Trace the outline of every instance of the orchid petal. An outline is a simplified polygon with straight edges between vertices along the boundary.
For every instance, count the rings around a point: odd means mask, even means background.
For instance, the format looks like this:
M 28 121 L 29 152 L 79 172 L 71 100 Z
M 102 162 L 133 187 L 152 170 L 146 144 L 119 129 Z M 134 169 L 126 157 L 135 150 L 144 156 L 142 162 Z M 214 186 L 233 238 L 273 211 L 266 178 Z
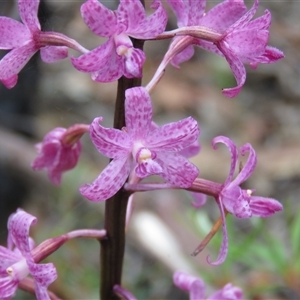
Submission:
M 37 220 L 37 218 L 29 214 L 22 210 L 18 210 L 9 220 L 8 227 L 8 229 L 11 234 L 13 241 L 15 245 L 20 251 L 21 252 L 23 257 L 24 257 L 29 261 L 33 261 L 33 259 L 30 252 L 29 233 L 30 226 L 36 224 Z
M 224 184 L 224 186 L 226 186 L 232 181 L 233 175 L 237 165 L 238 157 L 238 150 L 236 146 L 232 140 L 224 136 L 217 136 L 219 137 L 215 137 L 212 141 L 212 146 L 215 151 L 217 149 L 216 144 L 219 143 L 223 143 L 228 149 L 230 153 L 231 157 L 231 164 L 229 174 Z
M 107 65 L 108 65 L 112 64 L 110 60 L 113 55 L 116 55 L 115 50 L 115 46 L 114 41 L 112 38 L 100 46 L 85 54 L 84 54 L 77 58 L 71 58 L 71 61 L 75 68 L 79 70 L 79 71 L 88 72 L 93 72 L 98 71 L 105 67 Z
M 179 68 L 179 64 L 181 64 L 181 63 L 189 60 L 194 54 L 194 49 L 193 45 L 190 45 L 182 51 L 176 55 L 174 57 L 171 61 L 171 63 L 174 67 Z M 180 38 L 182 37 L 178 37 L 176 38 Z
M 236 29 L 241 29 L 246 26 L 248 26 L 248 25 L 250 21 L 254 16 L 257 10 L 259 2 L 259 0 L 255 0 L 255 1 L 252 7 L 236 22 L 227 30 L 227 32 L 231 32 L 235 30 Z
M 29 269 L 31 274 L 34 278 L 37 285 L 40 288 L 44 287 L 45 288 L 49 286 L 52 282 L 56 280 L 57 276 L 57 274 L 55 266 L 51 263 L 43 264 L 29 263 Z
M 10 89 L 14 87 L 16 84 L 18 79 L 18 75 L 14 75 L 9 78 L 5 79 L 0 79 L 0 80 L 6 88 Z M 1 61 L 0 64 L 1 66 Z
M 27 27 L 25 26 L 21 23 L 17 21 L 10 18 L 4 17 L 0 17 L 0 37 L 1 35 L 0 44 L 0 49 L 13 49 L 13 48 L 21 46 L 31 38 L 31 34 Z
M 130 48 L 129 50 L 128 48 L 128 53 L 125 57 L 125 61 L 124 76 L 128 78 L 141 78 L 142 76 L 142 68 L 146 59 L 145 53 L 141 50 L 136 48 Z
M 187 0 L 186 7 L 188 11 L 188 26 L 198 25 L 199 24 L 199 20 L 203 17 L 205 9 L 206 4 L 206 0 L 196 0 L 198 1 L 192 0 Z
M 117 19 L 115 13 L 111 10 L 107 8 L 97 0 L 87 0 L 81 7 L 81 14 L 86 24 L 94 34 L 104 37 L 110 37 L 116 32 L 117 28 Z
M 247 192 L 242 191 L 241 197 L 240 197 L 237 199 L 236 199 L 233 207 L 234 215 L 239 218 L 248 218 L 252 217 L 252 212 L 250 207 L 249 202 L 250 199 L 248 194 L 247 193 Z
M 138 164 L 135 170 L 136 175 L 140 178 L 144 178 L 151 175 L 161 175 L 163 171 L 162 167 L 154 160 L 153 159 L 150 159 Z
M 186 3 L 182 0 L 167 0 L 167 2 L 173 11 L 177 19 L 177 23 L 178 27 L 188 26 L 188 12 L 186 8 Z
M 284 58 L 284 56 L 283 52 L 273 47 L 269 46 L 268 45 L 265 49 L 265 52 L 261 55 L 257 57 L 253 58 L 251 58 L 250 66 L 255 68 L 258 62 L 259 63 L 263 63 L 268 64 L 276 62 L 280 59 Z
M 125 113 L 126 126 L 127 132 L 135 139 L 142 139 L 146 137 L 149 131 L 151 125 L 152 119 L 152 108 L 150 96 L 144 87 L 135 87 L 126 90 L 125 95 L 125 107 L 126 115 Z
M 104 201 L 116 194 L 121 188 L 124 184 L 129 174 L 130 170 L 130 161 L 129 156 L 120 157 L 115 159 L 111 161 L 107 167 L 101 172 L 97 179 L 95 179 L 93 183 L 83 185 L 80 189 L 81 194 L 88 199 L 95 202 Z
M 29 0 L 31 1 L 25 0 L 18 0 L 18 5 L 20 17 L 24 24 L 29 28 L 31 32 L 36 32 L 41 30 L 40 24 L 37 15 L 38 14 L 39 0 Z
M 132 37 L 139 39 L 149 39 L 154 38 L 164 31 L 168 20 L 168 16 L 161 2 L 157 1 L 153 4 L 155 4 L 156 8 L 155 12 L 149 16 L 139 24 L 136 23 L 134 27 L 132 29 L 128 28 L 126 32 Z M 154 8 L 154 5 L 152 5 L 152 8 Z
M 246 12 L 247 8 L 243 1 L 236 1 L 228 0 L 222 2 L 211 9 L 201 18 L 200 23 L 199 21 L 193 25 L 199 25 L 207 27 L 212 29 L 218 32 L 222 33 L 230 26 L 240 18 Z
M 18 261 L 20 259 L 20 255 L 2 246 L 0 246 L 0 263 L 1 261 L 0 268 L 0 273 L 2 272 L 6 272 L 6 269 L 11 265 Z
M 265 10 L 265 14 L 260 17 L 257 18 L 253 20 L 247 24 L 247 29 L 264 30 L 270 29 L 269 28 L 271 24 L 271 14 L 269 10 Z
M 197 155 L 200 151 L 201 147 L 199 142 L 198 139 L 195 141 L 187 147 L 180 151 L 179 154 L 187 158 L 189 158 Z
M 190 193 L 194 199 L 192 203 L 191 204 L 194 208 L 198 209 L 202 207 L 206 203 L 207 197 L 206 195 L 202 193 L 190 192 Z
M 245 155 L 246 152 L 249 152 L 249 155 L 247 160 L 244 166 L 237 176 L 231 183 L 230 185 L 238 186 L 242 183 L 246 181 L 252 174 L 256 166 L 257 162 L 257 157 L 255 151 L 252 146 L 248 143 L 243 146 L 242 146 L 240 150 L 242 155 Z
M 162 151 L 157 153 L 156 161 L 161 165 L 163 169 L 163 173 L 161 175 L 169 184 L 175 185 L 182 188 L 186 188 L 190 187 L 198 175 L 199 171 L 196 166 L 191 163 L 185 158 L 177 153 L 163 152 Z
M 243 291 L 239 288 L 234 286 L 230 283 L 228 283 L 220 290 L 214 293 L 214 294 L 207 298 L 207 300 L 242 300 L 244 299 L 243 295 Z
M 134 33 L 136 29 L 138 29 L 140 25 L 141 25 L 146 18 L 146 14 L 145 9 L 142 4 L 140 0 L 120 0 L 120 3 L 117 11 L 118 17 L 118 21 L 126 26 L 126 32 L 129 33 Z
M 283 206 L 276 200 L 271 198 L 260 197 L 256 196 L 251 196 L 250 201 L 250 207 L 252 211 L 253 216 L 262 217 L 268 217 L 279 211 L 283 210 Z
M 33 43 L 28 43 L 23 46 L 16 48 L 12 50 L 3 57 L 0 62 L 0 80 L 3 81 L 10 79 L 16 79 L 15 75 L 19 73 L 19 72 L 30 59 L 38 49 L 36 47 Z
M 173 280 L 174 284 L 182 290 L 187 291 L 190 293 L 190 300 L 197 300 L 204 299 L 205 295 L 205 285 L 203 281 L 200 278 L 193 276 L 181 271 L 176 271 L 173 276 Z
M 197 140 L 200 132 L 198 124 L 196 120 L 191 117 L 189 117 L 182 120 L 164 125 L 150 132 L 147 138 L 147 146 L 151 147 L 152 150 L 156 150 L 159 151 L 162 147 L 166 151 L 177 152 L 182 150 L 190 145 Z
M 230 98 L 237 96 L 245 82 L 246 78 L 246 73 L 245 68 L 243 64 L 240 59 L 236 56 L 235 52 L 229 46 L 226 42 L 222 41 L 218 43 L 218 47 L 225 57 L 230 67 L 237 82 L 237 86 L 233 88 L 227 88 L 223 89 L 222 93 L 226 96 Z
M 238 31 L 228 35 L 226 38 L 226 42 L 238 57 L 245 62 L 249 62 L 247 60 L 251 60 L 252 57 L 256 57 L 263 54 L 267 45 L 269 34 L 268 30 L 251 30 L 246 29 Z
M 207 261 L 210 265 L 214 265 L 214 266 L 222 264 L 225 260 L 228 252 L 228 237 L 226 224 L 226 220 L 223 206 L 222 201 L 220 198 L 219 201 L 217 201 L 220 211 L 222 220 L 222 230 L 223 236 L 221 246 L 219 252 L 218 257 L 215 262 L 211 262 L 210 257 L 210 255 L 207 256 Z
M 90 126 L 90 136 L 92 141 L 99 152 L 106 156 L 110 158 L 119 158 L 128 155 L 131 149 L 132 145 L 132 141 L 126 132 L 117 129 L 111 128 L 105 128 L 98 123 L 102 121 L 102 118 L 100 117 L 94 119 Z
M 53 63 L 65 58 L 68 57 L 68 48 L 64 46 L 47 46 L 40 49 L 40 52 L 42 60 L 47 63 Z

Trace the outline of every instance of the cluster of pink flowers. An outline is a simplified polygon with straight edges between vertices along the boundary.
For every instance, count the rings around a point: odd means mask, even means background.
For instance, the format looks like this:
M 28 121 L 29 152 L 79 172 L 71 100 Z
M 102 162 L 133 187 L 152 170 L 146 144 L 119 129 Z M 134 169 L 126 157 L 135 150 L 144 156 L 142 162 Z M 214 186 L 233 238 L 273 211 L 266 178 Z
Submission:
M 223 144 L 230 150 L 231 160 L 229 175 L 223 184 L 201 181 L 198 168 L 187 159 L 200 151 L 199 139 L 200 129 L 196 120 L 190 117 L 160 126 L 153 122 L 153 110 L 149 93 L 161 78 L 168 62 L 176 67 L 193 56 L 195 45 L 227 59 L 237 83 L 236 87 L 223 89 L 223 95 L 234 98 L 241 91 L 246 79 L 245 62 L 255 69 L 259 63 L 267 64 L 276 62 L 284 56 L 279 49 L 268 46 L 269 30 L 272 15 L 267 9 L 261 17 L 254 19 L 259 3 L 255 0 L 249 11 L 242 0 L 225 0 L 205 13 L 206 0 L 166 0 L 177 18 L 178 28 L 165 32 L 168 16 L 160 0 L 153 0 L 150 7 L 155 11 L 148 16 L 140 0 L 121 0 L 117 10 L 110 10 L 97 0 L 87 0 L 81 7 L 81 14 L 85 23 L 95 35 L 107 38 L 105 43 L 89 51 L 72 39 L 60 33 L 42 31 L 37 15 L 39 0 L 18 0 L 21 22 L 5 17 L 0 17 L 0 49 L 11 50 L 0 61 L 0 81 L 8 88 L 15 87 L 20 70 L 39 49 L 43 61 L 49 63 L 68 57 L 68 47 L 76 50 L 82 54 L 78 57 L 71 57 L 71 62 L 77 70 L 90 73 L 93 80 L 99 82 L 113 82 L 123 76 L 130 78 L 141 78 L 146 55 L 141 49 L 135 48 L 132 39 L 148 40 L 172 38 L 168 50 L 154 76 L 146 88 L 141 86 L 127 89 L 125 93 L 125 125 L 122 129 L 106 128 L 101 125 L 103 117 L 96 118 L 90 125 L 76 124 L 67 129 L 58 127 L 48 133 L 41 143 L 37 144 L 38 156 L 31 165 L 34 170 L 46 169 L 53 184 L 60 185 L 63 172 L 76 167 L 81 151 L 80 137 L 88 131 L 91 140 L 99 152 L 112 160 L 92 183 L 83 185 L 79 190 L 85 198 L 95 202 L 105 201 L 122 189 L 133 191 L 166 188 L 186 189 L 193 192 L 195 209 L 205 205 L 207 195 L 213 196 L 220 210 L 223 232 L 223 239 L 218 258 L 215 262 L 207 261 L 213 265 L 218 265 L 225 261 L 228 249 L 228 239 L 225 214 L 229 213 L 239 218 L 268 217 L 283 209 L 278 200 L 252 195 L 255 190 L 244 190 L 239 186 L 252 175 L 257 163 L 256 153 L 250 144 L 246 144 L 239 149 L 242 156 L 249 152 L 248 161 L 234 180 L 233 175 L 237 166 L 239 151 L 233 141 L 223 136 L 215 137 L 212 142 L 214 150 L 219 142 Z M 56 270 L 53 264 L 37 264 L 46 254 L 41 254 L 43 247 L 37 249 L 29 236 L 29 228 L 37 222 L 36 218 L 20 210 L 10 217 L 8 224 L 9 235 L 7 248 L 0 246 L 0 298 L 5 299 L 12 297 L 27 275 L 31 274 L 35 291 L 38 299 L 50 299 L 46 288 L 57 278 Z M 174 276 L 175 285 L 190 293 L 190 299 L 204 299 L 205 295 L 203 280 L 179 271 Z M 242 291 L 229 283 L 221 290 L 212 295 L 207 299 L 242 299 Z M 163 182 L 156 184 L 141 184 L 142 179 L 152 175 L 159 175 Z M 122 287 L 114 286 L 115 292 L 130 299 L 135 298 Z M 63 236 L 59 245 L 77 234 Z M 103 237 L 106 233 L 100 232 L 97 237 Z

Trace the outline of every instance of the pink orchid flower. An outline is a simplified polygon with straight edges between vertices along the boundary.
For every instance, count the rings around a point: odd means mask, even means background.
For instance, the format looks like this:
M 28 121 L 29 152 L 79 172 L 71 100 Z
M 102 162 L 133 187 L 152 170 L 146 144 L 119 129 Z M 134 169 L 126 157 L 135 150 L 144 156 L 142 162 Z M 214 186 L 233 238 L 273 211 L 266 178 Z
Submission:
M 89 126 L 84 124 L 76 124 L 67 129 L 65 128 L 56 128 L 49 132 L 44 138 L 42 142 L 37 144 L 36 147 L 38 154 L 37 158 L 33 162 L 31 166 L 34 170 L 42 170 L 46 169 L 48 172 L 48 176 L 51 182 L 56 185 L 59 185 L 61 182 L 62 173 L 75 167 L 78 161 L 81 151 L 81 144 L 79 139 L 83 134 L 89 130 Z
M 209 256 L 207 259 L 210 264 L 214 265 L 218 265 L 225 261 L 228 250 L 228 239 L 224 209 L 239 218 L 249 218 L 253 216 L 260 217 L 268 217 L 283 209 L 282 205 L 275 199 L 258 196 L 252 196 L 253 190 L 244 190 L 239 186 L 248 179 L 252 174 L 255 168 L 257 161 L 256 153 L 250 144 L 246 144 L 240 148 L 242 156 L 247 152 L 249 152 L 249 156 L 243 168 L 233 181 L 233 175 L 238 163 L 238 150 L 235 144 L 228 138 L 223 136 L 220 136 L 213 139 L 212 144 L 213 148 L 216 149 L 216 143 L 224 143 L 229 150 L 231 155 L 231 164 L 229 174 L 224 184 L 217 200 L 220 210 L 222 219 L 223 239 L 220 251 L 217 259 L 214 263 L 210 261 Z
M 176 286 L 182 290 L 189 292 L 189 300 L 205 300 L 203 299 L 211 300 L 243 300 L 243 292 L 240 288 L 233 286 L 230 282 L 226 285 L 220 290 L 216 291 L 214 294 L 207 298 L 205 296 L 205 285 L 201 278 L 196 277 L 188 274 L 182 271 L 176 271 L 173 276 L 173 281 Z
M 198 26 L 209 29 L 209 31 L 218 33 L 221 37 L 210 41 L 194 37 L 190 37 L 185 41 L 186 45 L 185 49 L 174 56 L 171 62 L 176 68 L 181 63 L 191 58 L 194 54 L 194 50 L 192 45 L 196 45 L 206 50 L 224 57 L 228 62 L 237 82 L 237 87 L 224 89 L 223 94 L 228 97 L 232 97 L 237 96 L 245 82 L 246 76 L 246 72 L 243 63 L 249 63 L 251 67 L 255 67 L 260 63 L 273 63 L 284 57 L 283 53 L 279 50 L 273 47 L 267 46 L 269 35 L 269 29 L 271 22 L 271 13 L 266 9 L 265 15 L 251 21 L 257 10 L 258 6 L 258 0 L 256 0 L 252 8 L 248 11 L 242 0 L 226 0 L 214 7 L 206 13 L 204 13 L 206 0 L 195 1 L 191 0 L 186 1 L 182 0 L 167 0 L 177 17 L 179 27 L 185 27 Z M 179 36 L 174 39 L 173 43 L 177 43 L 186 36 Z
M 152 8 L 157 10 L 153 14 L 147 17 L 145 10 L 140 0 L 121 0 L 117 10 L 113 11 L 107 8 L 97 0 L 89 0 L 81 6 L 81 13 L 84 20 L 87 25 L 95 35 L 110 38 L 104 44 L 86 54 L 76 58 L 71 59 L 74 66 L 81 71 L 91 73 L 92 79 L 101 82 L 111 82 L 117 80 L 123 75 L 128 78 L 142 77 L 142 69 L 145 59 L 145 55 L 142 50 L 134 48 L 130 37 L 138 39 L 149 39 L 154 38 L 164 31 L 167 21 L 167 15 L 160 1 L 156 0 L 152 1 Z
M 31 251 L 34 247 L 34 242 L 29 236 L 29 232 L 30 226 L 36 224 L 37 218 L 21 210 L 18 211 L 10 216 L 8 223 L 8 229 L 9 233 L 8 240 L 8 247 L 6 248 L 0 245 L 0 299 L 7 299 L 13 296 L 17 289 L 19 282 L 30 274 L 34 278 L 36 296 L 38 300 L 50 300 L 47 290 L 47 288 L 57 277 L 56 269 L 52 263 L 40 264 L 35 263 L 31 254 Z
M 68 51 L 67 47 L 61 46 L 48 46 L 45 40 L 49 40 L 50 31 L 47 38 L 41 30 L 41 27 L 37 16 L 39 3 L 39 0 L 19 0 L 18 5 L 21 21 L 22 19 L 23 24 L 13 19 L 5 17 L 0 17 L 0 49 L 8 50 L 13 49 L 0 60 L 0 80 L 7 88 L 11 88 L 15 86 L 17 82 L 19 72 L 34 54 L 39 50 L 41 50 L 41 57 L 44 62 L 49 63 L 55 62 L 68 56 Z
M 92 201 L 103 201 L 114 195 L 124 184 L 131 171 L 134 171 L 137 177 L 142 178 L 156 174 L 162 176 L 167 182 L 180 187 L 189 187 L 197 176 L 199 172 L 197 168 L 184 157 L 178 153 L 197 140 L 199 135 L 199 128 L 197 123 L 193 118 L 189 117 L 180 121 L 167 124 L 157 128 L 153 128 L 152 121 L 152 108 L 150 96 L 145 88 L 141 87 L 137 87 L 126 90 L 125 111 L 125 117 L 126 127 L 121 130 L 110 128 L 104 128 L 98 122 L 103 120 L 101 117 L 94 120 L 90 126 L 90 135 L 93 142 L 99 152 L 108 157 L 113 159 L 107 167 L 101 172 L 99 176 L 92 184 L 88 184 L 81 187 L 80 192 L 87 198 Z

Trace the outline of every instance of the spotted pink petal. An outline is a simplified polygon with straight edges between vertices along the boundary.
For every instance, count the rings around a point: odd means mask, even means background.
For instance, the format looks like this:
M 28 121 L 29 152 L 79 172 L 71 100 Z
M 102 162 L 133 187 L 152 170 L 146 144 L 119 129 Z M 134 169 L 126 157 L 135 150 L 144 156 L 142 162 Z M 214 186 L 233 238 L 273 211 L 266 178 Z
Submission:
M 68 57 L 68 48 L 64 46 L 48 46 L 41 48 L 40 51 L 41 58 L 44 62 L 49 63 L 53 63 Z
M 148 93 L 144 87 L 137 87 L 131 88 L 126 90 L 125 95 L 126 100 L 125 101 L 125 114 L 126 128 L 128 133 L 135 139 L 142 139 L 146 137 L 151 127 L 152 117 L 152 106 L 150 97 Z
M 0 62 L 0 81 L 6 82 L 8 86 L 9 85 L 12 85 L 17 78 L 16 76 L 25 65 L 38 49 L 36 47 L 33 42 L 29 42 L 31 43 L 28 43 L 23 46 L 16 48 L 12 50 L 3 57 Z
M 222 240 L 221 245 L 217 259 L 213 263 L 210 259 L 210 255 L 207 256 L 207 262 L 211 265 L 212 265 L 216 266 L 221 264 L 225 261 L 228 251 L 228 235 L 227 231 L 226 220 L 223 206 L 222 199 L 219 199 L 217 202 L 220 210 L 222 221 Z
M 12 49 L 21 45 L 22 45 L 31 38 L 31 34 L 27 27 L 25 26 L 21 23 L 17 21 L 10 18 L 4 17 L 0 17 L 0 37 L 1 35 L 0 44 L 0 49 Z
M 71 61 L 75 68 L 79 70 L 79 71 L 88 72 L 95 72 L 100 70 L 106 66 L 106 65 L 115 64 L 111 62 L 112 55 L 116 55 L 115 51 L 115 47 L 113 39 L 109 39 L 109 40 L 100 46 L 87 53 L 82 55 L 78 58 L 71 58 Z
M 215 6 L 211 9 L 199 20 L 193 25 L 199 25 L 207 27 L 221 33 L 225 32 L 226 29 L 243 16 L 243 15 L 247 10 L 247 8 L 242 0 L 226 0 Z
M 193 157 L 193 156 L 197 155 L 200 151 L 201 147 L 199 142 L 198 139 L 195 141 L 187 147 L 180 151 L 179 154 L 187 158 Z
M 114 11 L 107 8 L 97 0 L 87 0 L 81 7 L 81 14 L 84 20 L 84 21 L 93 33 L 99 36 L 106 37 L 110 37 L 116 32 L 117 28 L 117 19 Z
M 157 1 L 153 1 L 152 5 L 151 7 L 156 9 L 154 13 L 149 16 L 139 23 L 135 22 L 133 22 L 132 26 L 129 27 L 126 32 L 132 37 L 139 39 L 149 39 L 154 38 L 164 31 L 168 20 L 168 16 L 161 2 L 159 0 Z
M 167 182 L 171 184 L 182 188 L 186 188 L 190 187 L 198 175 L 199 171 L 195 165 L 190 162 L 184 157 L 176 153 L 164 152 L 162 151 L 157 153 L 156 161 L 162 166 L 163 172 L 161 175 Z
M 87 184 L 83 185 L 80 189 L 81 194 L 88 199 L 95 202 L 104 201 L 111 197 L 119 191 L 124 184 L 129 174 L 130 170 L 130 159 L 129 155 L 123 157 L 117 158 L 111 161 L 107 167 L 103 170 L 95 181 L 91 184 Z
M 186 8 L 188 12 L 188 26 L 197 25 L 199 24 L 199 20 L 203 17 L 206 5 L 206 0 L 200 0 L 196 1 L 192 0 L 187 0 L 186 4 Z
M 191 117 L 189 117 L 184 119 L 177 122 L 169 123 L 160 127 L 155 130 L 151 131 L 147 137 L 147 146 L 151 147 L 152 150 L 157 151 L 163 147 L 164 151 L 177 152 L 182 150 L 190 145 L 198 139 L 200 132 L 197 121 Z
M 90 136 L 92 141 L 99 152 L 106 156 L 110 158 L 118 158 L 126 156 L 130 153 L 132 146 L 132 140 L 129 135 L 125 132 L 117 129 L 111 128 L 105 128 L 98 123 L 102 121 L 102 118 L 100 117 L 94 119 L 90 126 Z
M 160 175 L 163 173 L 163 169 L 162 168 L 156 161 L 157 160 L 149 159 L 141 163 L 139 163 L 135 169 L 135 171 L 136 175 L 140 178 L 144 178 L 151 175 Z
M 29 0 L 31 1 L 25 0 L 19 0 L 18 3 L 19 12 L 22 22 L 29 28 L 31 32 L 36 32 L 41 30 L 40 24 L 37 15 L 38 14 L 39 0 Z
M 253 20 L 247 24 L 246 28 L 250 30 L 250 29 L 257 30 L 265 30 L 269 29 L 269 28 L 271 24 L 271 14 L 269 10 L 265 10 L 265 14 Z
M 22 210 L 18 210 L 15 214 L 13 214 L 8 223 L 8 230 L 11 236 L 12 240 L 15 245 L 19 250 L 21 252 L 22 256 L 26 258 L 26 260 L 33 262 L 33 259 L 30 252 L 31 251 L 29 238 L 29 234 L 30 226 L 35 225 L 37 222 L 37 218 L 29 214 Z

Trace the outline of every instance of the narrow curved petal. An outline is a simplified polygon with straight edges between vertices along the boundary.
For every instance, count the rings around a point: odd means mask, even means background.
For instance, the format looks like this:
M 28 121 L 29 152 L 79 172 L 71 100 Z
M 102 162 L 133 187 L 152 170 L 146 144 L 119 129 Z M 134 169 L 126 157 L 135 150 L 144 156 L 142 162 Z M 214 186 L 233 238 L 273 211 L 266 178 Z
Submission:
M 171 61 L 171 63 L 174 67 L 179 68 L 179 64 L 181 64 L 181 63 L 189 60 L 194 54 L 194 49 L 193 45 L 191 45 L 189 46 L 175 56 L 174 57 Z
M 229 64 L 230 67 L 237 82 L 237 86 L 233 88 L 224 88 L 222 92 L 225 96 L 231 98 L 237 96 L 245 82 L 246 78 L 246 71 L 244 66 L 241 60 L 237 57 L 235 53 L 226 42 L 222 41 L 218 44 L 218 49 L 222 52 L 226 59 Z
M 223 236 L 222 241 L 217 260 L 213 262 L 211 262 L 209 254 L 207 257 L 207 262 L 211 265 L 212 265 L 216 266 L 221 264 L 225 261 L 228 251 L 228 236 L 227 232 L 226 221 L 222 200 L 218 200 L 220 201 L 217 201 L 220 211 L 222 220 L 222 230 Z
M 163 150 L 164 151 L 177 152 L 182 150 L 188 147 L 198 139 L 200 131 L 197 121 L 191 117 L 188 117 L 177 122 L 169 123 L 160 127 L 155 130 L 151 131 L 147 137 L 146 142 L 148 143 L 145 145 L 155 151 Z
M 13 241 L 15 245 L 26 259 L 27 260 L 33 261 L 30 251 L 31 251 L 30 246 L 29 238 L 29 234 L 30 226 L 36 224 L 37 220 L 37 218 L 29 214 L 22 210 L 18 210 L 9 220 L 8 225 L 8 229 L 11 235 Z
M 188 26 L 188 11 L 186 8 L 186 3 L 182 0 L 166 0 L 169 5 L 173 11 L 177 19 L 177 23 L 178 27 Z
M 71 61 L 75 68 L 79 70 L 79 71 L 88 72 L 95 72 L 100 70 L 106 66 L 111 64 L 111 58 L 114 53 L 115 56 L 115 47 L 114 42 L 112 38 L 110 38 L 107 42 L 85 54 L 84 54 L 77 58 L 71 58 Z
M 185 158 L 177 153 L 163 152 L 158 152 L 155 160 L 162 166 L 163 171 L 161 175 L 164 179 L 166 181 L 171 184 L 182 188 L 186 188 L 190 187 L 198 175 L 199 171 L 195 165 L 194 165 Z
M 32 32 L 40 31 L 41 28 L 40 25 L 37 15 L 38 14 L 39 0 L 29 0 L 31 1 L 25 0 L 18 0 L 18 5 L 20 17 L 23 22 L 30 30 Z
M 157 1 L 153 4 L 155 4 L 156 11 L 145 19 L 139 24 L 136 23 L 134 27 L 132 29 L 128 28 L 126 32 L 131 36 L 135 38 L 142 39 L 149 39 L 157 37 L 160 34 L 165 30 L 168 19 L 168 16 L 163 6 L 160 1 Z
M 81 14 L 86 24 L 94 34 L 104 37 L 109 37 L 114 34 L 117 30 L 117 19 L 114 11 L 107 8 L 97 0 L 87 0 L 81 7 Z
M 219 137 L 215 137 L 212 141 L 212 146 L 215 151 L 217 148 L 216 144 L 219 143 L 223 143 L 228 149 L 230 153 L 231 157 L 231 164 L 228 177 L 227 178 L 224 184 L 224 186 L 227 186 L 232 180 L 234 172 L 235 171 L 238 159 L 238 150 L 236 146 L 232 140 L 227 137 L 223 136 L 217 136 Z
M 208 27 L 218 32 L 223 33 L 230 26 L 240 18 L 247 11 L 247 7 L 245 5 L 243 1 L 236 1 L 228 0 L 222 2 L 211 9 L 200 19 L 196 25 L 200 25 Z
M 29 40 L 32 39 L 31 33 L 30 32 L 26 26 L 19 22 L 10 18 L 4 17 L 0 17 L 0 37 L 1 35 L 0 44 L 0 49 L 12 49 L 16 47 L 18 47 L 22 45 Z
M 255 151 L 252 146 L 248 143 L 241 147 L 241 154 L 244 156 L 246 152 L 249 152 L 249 155 L 247 160 L 244 166 L 241 171 L 237 176 L 232 182 L 231 185 L 233 185 L 238 186 L 249 178 L 252 174 L 256 166 L 257 162 L 257 157 Z
M 0 80 L 3 81 L 10 79 L 16 79 L 15 75 L 19 73 L 20 71 L 30 59 L 38 49 L 37 49 L 33 43 L 28 43 L 23 46 L 16 48 L 12 50 L 3 57 L 0 62 Z
M 94 119 L 90 126 L 90 136 L 93 143 L 99 152 L 106 156 L 110 158 L 118 158 L 126 156 L 130 153 L 132 145 L 132 140 L 126 132 L 117 129 L 111 128 L 105 128 L 98 123 L 102 121 L 102 118 L 100 117 Z
M 270 198 L 260 197 L 256 196 L 252 196 L 250 199 L 250 207 L 252 211 L 253 216 L 262 217 L 268 217 L 279 211 L 283 210 L 283 206 L 277 200 Z
M 42 60 L 47 63 L 53 63 L 68 57 L 68 48 L 64 46 L 47 46 L 40 49 L 40 52 Z
M 129 174 L 130 170 L 130 161 L 129 156 L 125 156 L 112 160 L 107 167 L 103 170 L 95 181 L 91 184 L 87 184 L 83 185 L 80 189 L 81 194 L 88 199 L 95 202 L 104 201 L 116 194 L 121 188 L 124 184 Z
M 198 1 L 192 0 L 187 0 L 186 7 L 188 10 L 188 26 L 198 25 L 199 24 L 199 20 L 203 17 L 206 5 L 206 0 L 196 0 Z
M 126 128 L 128 132 L 133 138 L 134 140 L 141 139 L 147 136 L 148 132 L 151 127 L 152 117 L 152 105 L 150 97 L 147 91 L 144 87 L 135 87 L 126 90 L 125 95 L 125 112 Z
M 144 63 L 146 59 L 145 53 L 141 50 L 136 48 L 130 48 L 129 50 L 128 48 L 128 53 L 125 57 L 125 61 L 124 76 L 128 78 L 141 78 L 142 76 L 142 70 Z

